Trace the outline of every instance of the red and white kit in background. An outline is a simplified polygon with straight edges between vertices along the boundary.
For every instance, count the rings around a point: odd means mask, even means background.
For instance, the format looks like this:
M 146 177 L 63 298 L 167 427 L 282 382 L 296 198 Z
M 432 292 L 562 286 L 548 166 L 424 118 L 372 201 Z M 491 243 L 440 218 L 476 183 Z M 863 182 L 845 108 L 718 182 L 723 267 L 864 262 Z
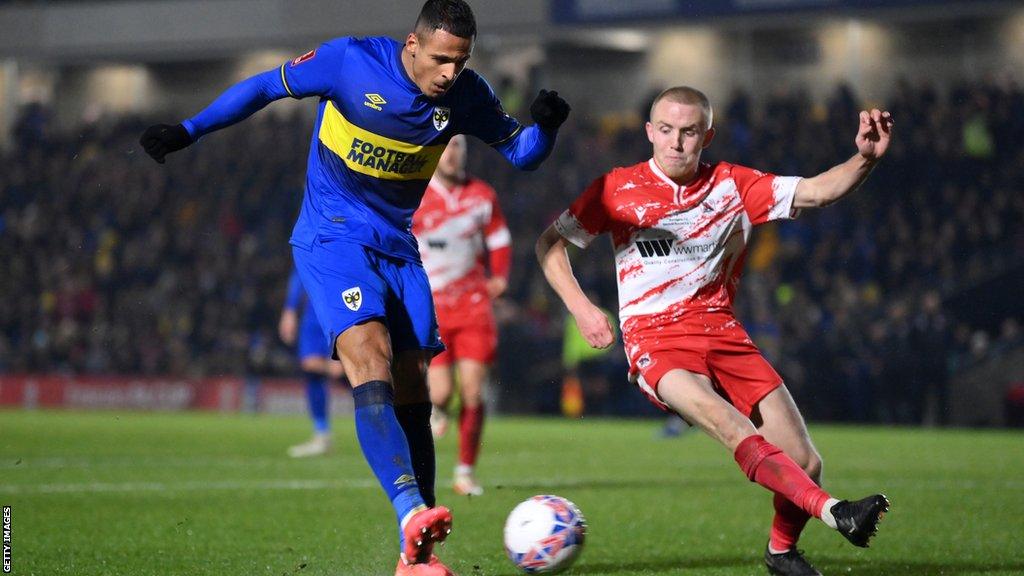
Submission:
M 585 247 L 598 235 L 609 231 L 614 244 L 618 280 L 620 319 L 631 375 L 655 405 L 668 408 L 656 395 L 659 380 L 671 369 L 681 369 L 709 376 L 718 392 L 748 417 L 755 404 L 782 382 L 736 319 L 732 307 L 752 226 L 797 215 L 792 206 L 799 177 L 782 177 L 723 162 L 713 165 L 701 164 L 695 181 L 681 188 L 667 177 L 653 159 L 630 167 L 618 168 L 595 180 L 554 224 L 561 235 L 578 247 Z
M 432 365 L 447 365 L 455 360 L 470 359 L 489 364 L 494 361 L 497 343 L 497 333 L 490 299 L 486 289 L 487 276 L 485 261 L 493 277 L 508 278 L 511 259 L 510 234 L 504 217 L 497 202 L 495 190 L 481 180 L 470 177 L 465 183 L 449 190 L 435 178 L 430 181 L 420 207 L 413 217 L 413 233 L 417 238 L 423 263 L 431 285 L 441 337 L 448 350 L 432 359 Z

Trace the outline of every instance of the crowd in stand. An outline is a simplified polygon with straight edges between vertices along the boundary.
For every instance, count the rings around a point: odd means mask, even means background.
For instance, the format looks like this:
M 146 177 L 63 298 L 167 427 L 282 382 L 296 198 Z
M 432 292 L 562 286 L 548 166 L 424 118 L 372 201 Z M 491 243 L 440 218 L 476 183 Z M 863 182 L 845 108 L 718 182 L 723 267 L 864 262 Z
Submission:
M 66 372 L 198 375 L 287 372 L 293 369 L 290 353 L 274 336 L 291 258 L 287 240 L 302 195 L 310 119 L 266 114 L 211 136 L 159 166 L 146 159 L 135 142 L 145 123 L 139 118 L 106 119 L 68 129 L 56 125 L 43 107 L 23 109 L 11 148 L 0 156 L 0 372 Z M 812 418 L 902 422 L 943 421 L 946 384 L 951 376 L 1021 342 L 1016 289 L 999 280 L 1021 267 L 1024 248 L 1024 102 L 1024 91 L 1010 84 L 990 82 L 942 89 L 901 83 L 885 104 L 897 120 L 894 147 L 861 191 L 838 205 L 756 230 L 736 310 Z M 503 326 L 499 386 L 516 390 L 516 397 L 546 397 L 561 379 L 562 308 L 544 282 L 531 254 L 535 237 L 594 178 L 611 167 L 643 161 L 651 154 L 638 113 L 598 118 L 578 109 L 561 133 L 554 154 L 537 173 L 520 174 L 482 145 L 472 149 L 471 171 L 495 185 L 512 229 L 515 255 L 510 293 L 496 308 Z M 704 158 L 726 160 L 785 175 L 813 175 L 852 155 L 859 100 L 849 89 L 840 86 L 826 102 L 816 102 L 798 91 L 753 97 L 739 92 L 716 110 L 718 135 Z M 600 242 L 573 260 L 578 277 L 606 308 L 615 309 L 615 280 L 610 243 Z M 980 287 L 989 298 L 1009 298 L 987 318 L 961 296 Z M 615 381 L 625 381 L 622 353 L 610 355 Z M 611 387 L 614 396 L 636 394 L 624 385 Z

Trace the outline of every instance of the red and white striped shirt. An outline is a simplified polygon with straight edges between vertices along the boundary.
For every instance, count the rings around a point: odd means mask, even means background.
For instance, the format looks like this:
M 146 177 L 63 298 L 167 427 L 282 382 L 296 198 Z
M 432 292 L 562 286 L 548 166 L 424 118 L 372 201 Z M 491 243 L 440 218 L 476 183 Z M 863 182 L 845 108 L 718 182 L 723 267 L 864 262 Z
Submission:
M 413 218 L 413 233 L 418 240 L 420 253 L 431 287 L 440 323 L 445 316 L 471 317 L 475 313 L 491 314 L 490 303 L 486 290 L 485 258 L 492 276 L 508 278 L 511 256 L 510 234 L 504 217 L 498 204 L 495 191 L 484 181 L 471 177 L 463 184 L 448 190 L 437 178 L 430 181 L 420 206 Z
M 555 223 L 557 231 L 573 244 L 585 248 L 598 235 L 609 231 L 613 239 L 618 279 L 620 320 L 625 337 L 669 324 L 683 315 L 696 312 L 731 310 L 745 256 L 748 239 L 753 226 L 778 219 L 796 217 L 793 202 L 799 177 L 782 177 L 723 162 L 714 165 L 701 164 L 696 178 L 688 186 L 679 186 L 664 174 L 653 159 L 630 167 L 615 169 L 594 181 Z

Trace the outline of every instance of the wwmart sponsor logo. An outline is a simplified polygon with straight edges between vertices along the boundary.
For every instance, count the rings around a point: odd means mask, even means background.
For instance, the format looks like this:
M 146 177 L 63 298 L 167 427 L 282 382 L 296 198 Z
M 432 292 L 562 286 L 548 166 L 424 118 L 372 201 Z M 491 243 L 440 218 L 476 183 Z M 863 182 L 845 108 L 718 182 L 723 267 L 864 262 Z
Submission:
M 715 245 L 714 243 L 700 244 L 693 244 L 681 243 L 674 239 L 657 239 L 655 240 L 637 240 L 636 244 L 642 258 L 653 258 L 677 256 L 692 257 L 702 256 L 711 253 Z
M 3 551 L 3 573 L 12 573 L 11 539 L 11 522 L 12 514 L 10 506 L 4 506 L 2 512 L 2 529 Z

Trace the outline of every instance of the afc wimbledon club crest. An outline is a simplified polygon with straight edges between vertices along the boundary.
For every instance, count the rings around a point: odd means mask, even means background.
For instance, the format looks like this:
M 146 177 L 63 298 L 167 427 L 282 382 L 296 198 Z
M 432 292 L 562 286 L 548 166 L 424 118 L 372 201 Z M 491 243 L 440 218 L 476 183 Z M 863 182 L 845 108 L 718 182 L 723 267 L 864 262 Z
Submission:
M 357 311 L 361 305 L 361 291 L 359 287 L 355 287 L 343 292 L 342 294 L 345 305 L 352 311 Z
M 440 132 L 445 129 L 449 122 L 451 112 L 450 108 L 438 106 L 434 108 L 432 119 L 435 129 Z

